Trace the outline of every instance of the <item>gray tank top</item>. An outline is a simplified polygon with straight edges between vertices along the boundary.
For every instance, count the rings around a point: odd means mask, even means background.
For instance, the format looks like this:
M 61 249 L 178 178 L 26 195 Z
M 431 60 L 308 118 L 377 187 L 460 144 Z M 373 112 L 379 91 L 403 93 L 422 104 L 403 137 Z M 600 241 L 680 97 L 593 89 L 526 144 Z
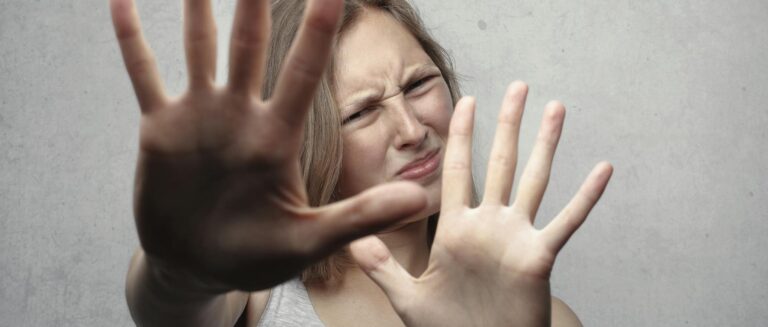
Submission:
M 266 307 L 256 327 L 326 327 L 317 315 L 310 301 L 308 292 L 304 285 L 298 278 L 294 278 L 272 289 L 270 293 Z

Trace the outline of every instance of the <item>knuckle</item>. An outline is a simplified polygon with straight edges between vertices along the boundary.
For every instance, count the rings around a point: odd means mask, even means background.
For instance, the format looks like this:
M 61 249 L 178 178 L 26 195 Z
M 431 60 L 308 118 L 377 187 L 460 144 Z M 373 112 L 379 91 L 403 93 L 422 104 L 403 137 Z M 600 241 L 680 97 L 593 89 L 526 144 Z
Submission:
M 135 26 L 131 25 L 125 26 L 127 25 L 116 25 L 116 36 L 119 41 L 124 42 L 133 40 L 141 35 L 141 30 Z
M 233 47 L 242 48 L 261 48 L 267 41 L 267 37 L 265 33 L 258 32 L 251 29 L 247 27 L 237 27 L 233 32 L 231 41 Z
M 216 36 L 215 32 L 199 29 L 193 29 L 187 32 L 186 41 L 192 44 L 205 43 L 215 40 Z
M 126 65 L 129 75 L 134 76 L 138 76 L 146 74 L 152 70 L 155 64 L 155 59 L 151 56 L 147 56 L 128 62 Z
M 317 31 L 322 33 L 331 35 L 331 34 L 335 33 L 336 26 L 336 22 L 333 15 L 325 15 L 314 13 L 315 14 L 308 15 L 305 21 L 307 27 L 311 30 Z
M 498 124 L 501 125 L 508 126 L 514 130 L 520 127 L 520 122 L 519 115 L 516 114 L 515 110 L 502 110 L 498 117 Z
M 492 155 L 491 162 L 494 164 L 501 167 L 506 168 L 512 168 L 516 166 L 516 156 L 513 154 L 499 153 Z
M 456 138 L 456 141 L 462 140 L 460 141 L 465 142 L 465 139 L 472 136 L 472 131 L 471 127 L 459 126 L 453 126 L 453 127 L 450 131 L 450 137 Z
M 294 75 L 301 81 L 307 83 L 317 80 L 322 73 L 322 69 L 313 64 L 305 58 L 301 57 L 296 57 L 292 59 L 290 67 Z
M 444 165 L 444 169 L 450 171 L 463 171 L 469 169 L 471 164 L 470 164 L 469 160 L 459 159 L 455 159 L 453 160 L 446 160 Z

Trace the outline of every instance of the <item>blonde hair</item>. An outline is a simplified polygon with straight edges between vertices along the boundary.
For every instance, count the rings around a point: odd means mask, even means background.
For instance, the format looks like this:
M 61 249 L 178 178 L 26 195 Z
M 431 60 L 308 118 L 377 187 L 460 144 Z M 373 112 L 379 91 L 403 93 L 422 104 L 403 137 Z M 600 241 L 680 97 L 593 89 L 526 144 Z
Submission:
M 333 63 L 326 70 L 317 90 L 305 123 L 301 155 L 301 167 L 310 205 L 321 206 L 337 200 L 336 190 L 341 168 L 342 149 L 341 126 L 341 118 L 333 93 Z M 440 70 L 449 90 L 455 106 L 460 96 L 459 86 L 450 55 L 432 37 L 426 29 L 416 9 L 406 0 L 345 0 L 343 16 L 339 34 L 343 34 L 360 16 L 365 9 L 379 9 L 389 14 L 400 23 L 415 37 L 426 53 Z M 272 19 L 273 23 L 263 93 L 266 99 L 273 92 L 282 62 L 286 56 L 300 25 L 305 5 L 305 0 L 272 0 Z M 301 277 L 303 282 L 326 281 L 341 277 L 345 268 L 352 264 L 350 256 L 342 249 L 304 271 Z M 430 244 L 437 224 L 437 213 L 429 218 L 429 233 L 428 237 Z

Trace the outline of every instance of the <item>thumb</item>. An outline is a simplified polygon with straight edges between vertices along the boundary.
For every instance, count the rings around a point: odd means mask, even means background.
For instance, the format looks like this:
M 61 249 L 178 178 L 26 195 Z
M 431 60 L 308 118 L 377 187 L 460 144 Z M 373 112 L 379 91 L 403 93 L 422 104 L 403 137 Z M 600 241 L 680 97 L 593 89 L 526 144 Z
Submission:
M 410 182 L 396 182 L 375 187 L 348 199 L 320 208 L 319 216 L 312 229 L 312 234 L 318 234 L 323 241 L 321 247 L 328 251 L 341 247 L 356 239 L 369 235 L 390 226 L 395 223 L 416 214 L 427 206 L 427 199 L 424 190 L 417 184 Z
M 355 241 L 350 244 L 350 251 L 354 259 L 362 269 L 386 294 L 395 308 L 401 308 L 402 301 L 410 298 L 407 293 L 413 290 L 414 279 L 395 259 L 391 254 L 386 245 L 376 236 L 369 236 Z

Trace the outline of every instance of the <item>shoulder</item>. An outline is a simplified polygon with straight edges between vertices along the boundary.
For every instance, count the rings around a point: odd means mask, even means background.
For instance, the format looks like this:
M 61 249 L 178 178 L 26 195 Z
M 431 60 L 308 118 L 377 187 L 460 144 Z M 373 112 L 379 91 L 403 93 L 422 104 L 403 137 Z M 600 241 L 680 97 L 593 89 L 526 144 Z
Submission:
M 581 327 L 582 325 L 580 321 L 572 309 L 564 302 L 560 299 L 556 297 L 552 296 L 551 306 L 552 312 L 552 322 L 551 326 L 556 327 Z
M 258 324 L 266 308 L 271 291 L 271 289 L 264 290 L 250 293 L 248 299 L 247 303 L 236 324 L 235 327 L 256 327 Z

